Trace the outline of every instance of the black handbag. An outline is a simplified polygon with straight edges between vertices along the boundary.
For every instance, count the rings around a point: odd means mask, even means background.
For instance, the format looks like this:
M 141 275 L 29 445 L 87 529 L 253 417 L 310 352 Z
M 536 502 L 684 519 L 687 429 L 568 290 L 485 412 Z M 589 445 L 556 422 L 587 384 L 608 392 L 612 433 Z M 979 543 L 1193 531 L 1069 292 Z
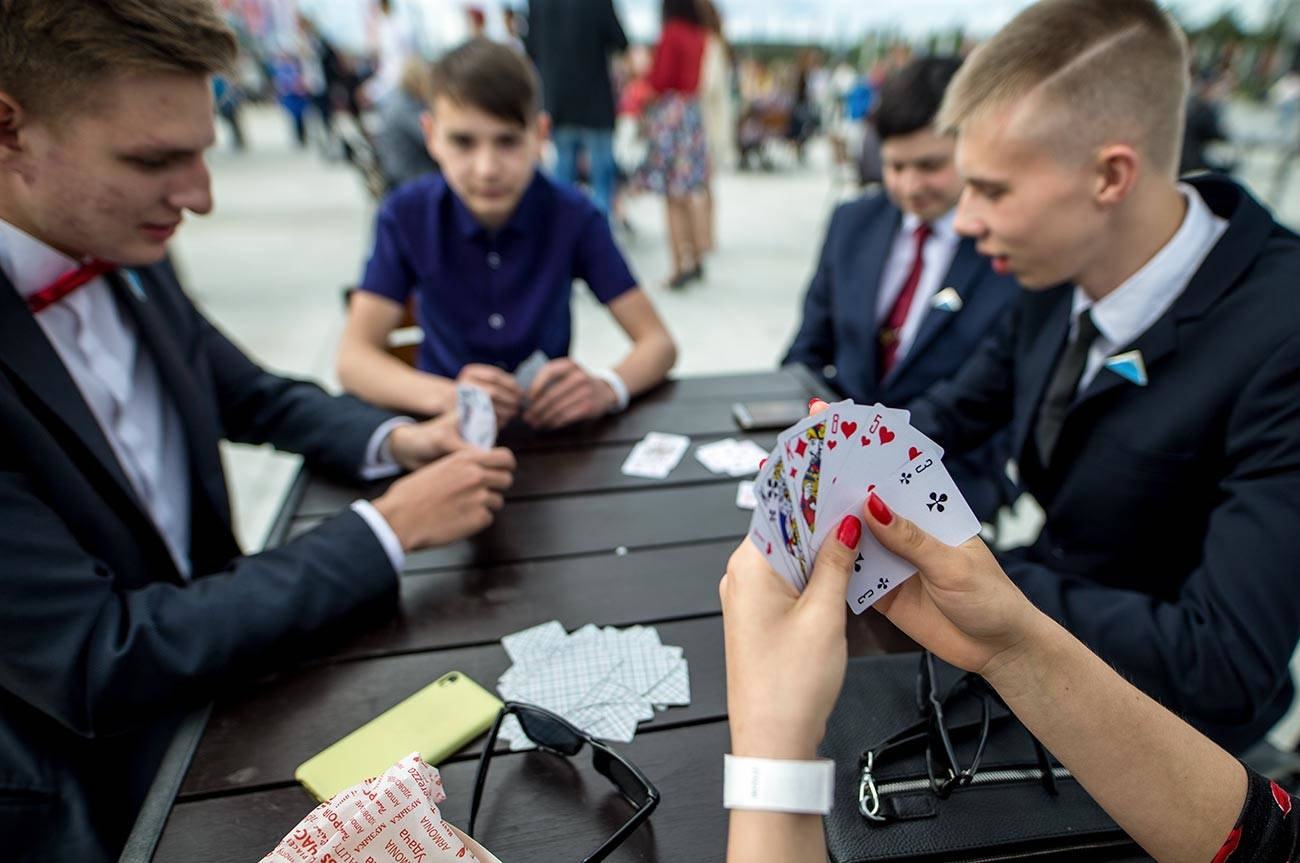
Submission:
M 835 761 L 835 807 L 825 821 L 828 850 L 834 863 L 1019 860 L 1147 860 L 1140 850 L 1032 736 L 982 680 L 921 652 L 851 659 L 842 692 L 830 718 L 820 754 Z

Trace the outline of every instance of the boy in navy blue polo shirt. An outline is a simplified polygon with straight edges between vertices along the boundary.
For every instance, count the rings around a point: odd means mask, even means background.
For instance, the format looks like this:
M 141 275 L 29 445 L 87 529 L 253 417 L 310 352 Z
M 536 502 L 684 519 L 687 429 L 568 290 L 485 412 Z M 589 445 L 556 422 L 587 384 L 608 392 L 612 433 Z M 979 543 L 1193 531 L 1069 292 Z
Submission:
M 338 358 L 339 379 L 352 394 L 394 409 L 429 415 L 454 409 L 456 382 L 477 384 L 491 395 L 501 425 L 526 406 L 523 418 L 535 427 L 554 428 L 624 408 L 629 397 L 660 383 L 676 359 L 674 343 L 616 247 L 605 216 L 578 190 L 550 180 L 538 168 L 538 157 L 547 133 L 547 118 L 538 111 L 538 82 L 529 61 L 507 46 L 476 38 L 449 53 L 433 67 L 429 113 L 423 117 L 426 140 L 442 171 L 405 184 L 385 200 L 378 217 L 374 248 L 359 291 L 352 297 Z M 573 279 L 582 278 L 634 343 L 627 356 L 611 370 L 587 371 L 568 358 L 571 334 L 570 300 Z M 415 318 L 425 333 L 415 370 L 384 352 L 387 337 L 400 323 L 412 296 Z M 524 393 L 510 371 L 539 349 L 550 358 Z

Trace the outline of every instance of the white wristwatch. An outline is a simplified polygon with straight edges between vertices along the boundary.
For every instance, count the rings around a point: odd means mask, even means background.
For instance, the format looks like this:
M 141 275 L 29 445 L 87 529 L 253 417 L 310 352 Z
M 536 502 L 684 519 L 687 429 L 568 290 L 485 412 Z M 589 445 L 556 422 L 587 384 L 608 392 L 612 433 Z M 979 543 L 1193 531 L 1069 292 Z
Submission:
M 726 754 L 724 758 L 724 777 L 723 804 L 725 808 L 825 815 L 831 811 L 834 791 L 834 762 L 828 759 L 809 761 L 743 757 Z
M 613 369 L 602 369 L 592 372 L 593 376 L 599 378 L 607 383 L 613 391 L 616 397 L 616 404 L 611 413 L 621 412 L 627 408 L 630 400 L 629 392 L 625 383 Z

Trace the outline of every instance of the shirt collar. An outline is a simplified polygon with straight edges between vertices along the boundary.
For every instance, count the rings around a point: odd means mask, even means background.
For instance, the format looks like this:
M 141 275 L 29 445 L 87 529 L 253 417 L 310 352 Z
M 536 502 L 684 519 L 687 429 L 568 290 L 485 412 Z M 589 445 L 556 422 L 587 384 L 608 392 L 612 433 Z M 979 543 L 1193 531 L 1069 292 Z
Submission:
M 6 221 L 0 218 L 0 268 L 24 300 L 53 283 L 64 274 L 79 267 L 80 262 L 58 251 Z
M 517 232 L 526 235 L 539 226 L 547 181 L 539 169 L 535 169 L 532 179 L 512 214 L 504 224 L 496 233 Z M 488 235 L 488 231 L 473 215 L 450 187 L 444 183 L 444 188 L 452 203 L 453 216 L 458 230 L 464 238 L 469 239 Z
M 1117 347 L 1130 343 L 1149 328 L 1183 292 L 1226 227 L 1226 221 L 1214 215 L 1194 188 L 1183 182 L 1177 186 L 1188 205 L 1184 219 L 1172 238 L 1142 267 L 1101 300 L 1093 302 L 1080 286 L 1076 286 L 1072 306 L 1072 321 L 1086 310 L 1090 310 L 1098 330 L 1108 343 Z
M 956 208 L 954 207 L 938 218 L 929 222 L 933 236 L 945 240 L 957 238 L 954 226 Z M 922 222 L 920 217 L 912 213 L 904 213 L 901 225 L 902 232 L 907 235 L 912 235 Z

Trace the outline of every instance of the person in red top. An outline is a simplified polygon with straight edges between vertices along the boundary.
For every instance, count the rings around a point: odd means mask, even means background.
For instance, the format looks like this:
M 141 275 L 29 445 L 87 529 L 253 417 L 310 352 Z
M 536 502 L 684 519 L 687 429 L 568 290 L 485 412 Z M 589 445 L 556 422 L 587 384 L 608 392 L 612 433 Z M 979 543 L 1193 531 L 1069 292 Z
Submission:
M 710 169 L 706 141 L 697 96 L 701 63 L 707 38 L 695 0 L 664 0 L 661 35 L 649 75 L 649 83 L 658 96 L 647 111 L 649 150 L 641 173 L 646 188 L 665 196 L 673 269 L 667 285 L 675 289 L 703 276 L 701 252 L 704 247 L 704 227 L 695 216 L 700 210 L 692 205 L 692 198 L 706 189 Z

